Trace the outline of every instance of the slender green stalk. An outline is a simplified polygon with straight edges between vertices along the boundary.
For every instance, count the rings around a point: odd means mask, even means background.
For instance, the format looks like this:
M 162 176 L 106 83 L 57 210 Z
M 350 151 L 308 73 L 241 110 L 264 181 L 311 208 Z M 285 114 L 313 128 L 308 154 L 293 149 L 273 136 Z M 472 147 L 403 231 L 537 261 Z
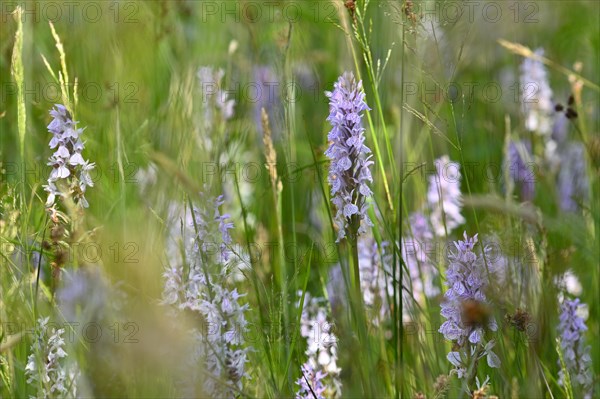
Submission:
M 353 323 L 354 327 L 358 333 L 359 349 L 360 347 L 359 357 L 365 356 L 362 361 L 371 364 L 371 355 L 369 345 L 369 339 L 366 327 L 366 322 L 360 280 L 358 245 L 358 229 L 360 225 L 360 220 L 357 215 L 353 215 L 349 227 L 350 233 L 347 238 L 350 252 L 350 264 L 352 265 L 351 278 L 351 283 L 350 302 L 353 315 Z M 363 393 L 369 397 L 373 397 L 373 392 L 371 384 L 372 379 L 368 378 L 365 367 L 359 366 L 363 389 Z
M 267 325 L 266 320 L 264 316 L 263 307 L 261 299 L 261 294 L 258 286 L 258 282 L 255 273 L 254 259 L 251 250 L 250 232 L 247 220 L 247 211 L 242 199 L 239 183 L 237 179 L 237 173 L 234 180 L 236 192 L 241 209 L 245 236 L 246 246 L 249 256 L 251 269 L 252 269 L 251 275 L 255 293 L 258 304 L 259 312 L 258 310 L 261 327 Z M 278 385 L 275 378 L 274 367 L 271 351 L 268 344 L 267 338 L 264 334 L 260 334 L 266 356 L 268 361 L 272 387 L 278 390 Z
M 268 115 L 263 107 L 262 111 L 263 141 L 265 145 L 265 154 L 270 177 L 272 200 L 275 207 L 275 220 L 277 232 L 278 242 L 279 268 L 275 270 L 278 281 L 282 294 L 283 299 L 284 333 L 287 331 L 289 323 L 289 307 L 288 294 L 289 296 L 287 265 L 285 256 L 283 228 L 282 229 L 283 206 L 282 185 L 281 181 L 277 175 L 276 164 L 277 161 L 276 154 L 271 138 L 272 137 Z M 289 347 L 289 343 L 286 339 L 285 343 L 286 349 L 286 356 L 289 358 L 291 354 Z
M 373 92 L 377 110 L 384 136 L 388 159 L 390 165 L 394 165 L 395 163 L 390 139 L 387 131 L 387 127 L 383 113 L 383 108 L 380 100 L 379 87 L 378 81 L 379 83 L 380 76 L 375 77 L 375 66 L 372 57 L 372 52 L 369 43 L 369 39 L 364 24 L 364 17 L 363 12 L 366 12 L 369 4 L 369 0 L 365 0 L 363 11 L 361 11 L 359 6 L 356 12 L 357 16 L 356 21 L 357 21 L 356 28 L 360 27 L 360 30 L 355 28 L 355 33 L 358 40 L 362 47 L 363 53 L 363 57 L 365 61 L 369 79 Z M 393 181 L 397 181 L 397 172 L 395 167 L 392 167 L 392 173 Z M 376 72 L 380 73 L 383 72 L 379 70 Z
M 370 111 L 365 111 L 373 143 L 374 153 L 377 161 L 376 163 L 379 167 L 386 194 L 387 202 L 390 210 L 394 210 L 393 199 L 392 201 L 391 193 L 387 179 L 385 168 L 381 154 L 375 128 Z M 359 80 L 362 80 L 361 70 L 356 52 L 348 24 L 347 17 L 341 8 L 337 8 L 340 12 L 340 18 L 342 22 L 342 27 L 346 36 L 348 47 L 350 48 L 354 61 L 356 74 Z
M 296 325 L 300 326 L 301 322 L 302 314 L 304 307 L 305 294 L 306 294 L 311 267 L 314 245 L 311 245 L 305 276 L 302 288 L 302 292 L 298 308 L 296 320 Z M 285 371 L 283 380 L 285 380 L 289 371 L 298 336 L 300 328 L 295 328 L 290 349 L 286 363 Z

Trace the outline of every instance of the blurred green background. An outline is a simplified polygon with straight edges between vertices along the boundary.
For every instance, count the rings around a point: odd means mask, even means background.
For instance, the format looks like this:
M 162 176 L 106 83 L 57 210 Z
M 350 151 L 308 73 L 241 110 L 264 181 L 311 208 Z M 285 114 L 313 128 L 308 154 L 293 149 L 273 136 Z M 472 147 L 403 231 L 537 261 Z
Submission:
M 3 219 L 16 192 L 22 195 L 21 215 L 28 215 L 18 234 L 35 241 L 45 222 L 43 185 L 47 177 L 49 108 L 60 101 L 58 87 L 45 67 L 42 54 L 56 72 L 60 69 L 59 55 L 47 20 L 52 20 L 63 44 L 71 83 L 77 77 L 79 97 L 74 116 L 85 128 L 86 157 L 97 164 L 94 186 L 87 193 L 86 225 L 102 249 L 101 264 L 109 280 L 122 283 L 140 308 L 160 298 L 169 206 L 194 190 L 180 176 L 189 177 L 199 188 L 205 183 L 220 185 L 236 226 L 234 241 L 243 248 L 246 239 L 263 243 L 274 237 L 277 227 L 263 155 L 259 107 L 267 107 L 279 159 L 278 170 L 283 179 L 283 235 L 297 253 L 290 253 L 290 292 L 300 289 L 306 268 L 297 254 L 306 254 L 313 244 L 334 242 L 314 165 L 315 156 L 322 174 L 326 174 L 325 156 L 328 107 L 324 93 L 344 70 L 357 71 L 341 18 L 351 21 L 343 1 L 172 1 L 2 2 L 0 30 L 0 161 L 2 168 Z M 405 216 L 420 207 L 426 196 L 427 172 L 431 172 L 433 159 L 446 154 L 463 165 L 470 193 L 505 195 L 503 177 L 485 175 L 502 167 L 506 134 L 525 135 L 519 97 L 519 66 L 523 59 L 497 43 L 499 39 L 545 50 L 545 57 L 570 70 L 581 62 L 580 74 L 598 85 L 600 81 L 600 2 L 582 1 L 372 1 L 364 18 L 373 59 L 381 65 L 378 84 L 384 119 L 373 111 L 377 141 L 385 154 L 382 123 L 391 137 L 393 160 L 384 155 L 386 173 L 401 176 L 425 161 L 426 167 L 404 179 L 402 202 Z M 560 214 L 551 178 L 541 169 L 535 204 L 548 222 L 543 239 L 516 217 L 482 208 L 465 207 L 465 230 L 485 236 L 498 235 L 507 246 L 532 238 L 541 247 L 544 239 L 549 280 L 571 267 L 583 283 L 582 301 L 589 305 L 588 331 L 596 377 L 600 368 L 600 355 L 594 338 L 600 334 L 598 170 L 590 166 L 593 206 L 587 216 Z M 224 87 L 236 102 L 233 120 L 214 138 L 213 147 L 222 151 L 210 151 L 198 144 L 202 139 L 197 68 L 207 65 L 225 70 Z M 403 392 L 431 391 L 435 377 L 448 371 L 443 342 L 432 334 L 433 347 L 407 346 L 403 366 L 393 365 L 407 375 Z M 24 159 L 19 155 L 16 87 L 10 71 L 16 24 L 11 12 L 19 3 L 25 9 L 23 55 L 27 120 Z M 493 393 L 509 398 L 513 376 L 517 375 L 518 397 L 535 397 L 541 384 L 538 377 L 515 372 L 520 366 L 506 357 L 505 371 L 492 371 Z M 261 385 L 261 376 L 267 375 L 264 354 L 258 352 L 249 368 L 256 377 L 248 383 L 249 396 L 292 395 L 302 357 L 300 348 L 286 386 L 280 393 Z M 172 391 L 168 382 L 152 380 L 161 365 L 144 364 L 134 373 L 128 395 L 166 396 Z M 588 139 L 597 141 L 600 134 L 599 91 L 583 88 L 580 119 Z M 338 252 L 326 249 L 311 267 L 308 290 L 320 293 Z M 393 213 L 386 207 L 381 173 L 376 165 L 374 172 L 375 212 L 394 229 Z M 564 104 L 572 91 L 566 74 L 549 67 L 549 77 L 555 100 Z M 279 260 L 263 256 L 256 271 L 265 286 L 266 297 L 272 288 L 271 266 Z M 2 317 L 34 321 L 9 300 L 5 291 Z M 554 342 L 550 337 L 541 344 L 548 353 L 542 365 L 555 374 L 557 370 Z M 243 205 L 250 216 L 248 232 L 244 229 L 242 208 L 237 198 L 232 170 L 239 172 Z M 21 385 L 2 383 L 0 395 L 25 394 L 26 388 L 17 370 Z M 549 304 L 533 312 L 548 312 L 549 324 L 540 327 L 551 337 L 557 311 Z M 360 397 L 356 381 L 346 376 L 344 396 Z M 433 326 L 439 319 L 439 307 L 433 306 L 422 316 Z M 353 362 L 352 348 L 340 344 L 340 363 Z M 137 262 L 129 263 L 108 248 L 116 243 Z M 13 355 L 23 364 L 29 344 L 24 340 Z M 243 176 L 251 162 L 263 171 L 256 179 Z M 375 109 L 373 87 L 365 82 L 368 103 Z M 368 75 L 359 47 L 355 42 L 363 78 Z M 263 311 L 254 294 L 248 297 L 254 311 Z M 212 173 L 214 162 L 226 171 L 221 179 Z M 155 179 L 143 178 L 151 163 L 157 171 Z M 395 204 L 399 204 L 397 179 L 391 187 Z M 272 338 L 275 346 L 282 344 L 283 338 Z M 373 136 L 367 132 L 367 145 L 372 145 Z M 527 381 L 535 381 L 535 388 L 527 388 Z M 569 137 L 579 140 L 571 127 Z M 373 368 L 374 381 L 382 382 Z

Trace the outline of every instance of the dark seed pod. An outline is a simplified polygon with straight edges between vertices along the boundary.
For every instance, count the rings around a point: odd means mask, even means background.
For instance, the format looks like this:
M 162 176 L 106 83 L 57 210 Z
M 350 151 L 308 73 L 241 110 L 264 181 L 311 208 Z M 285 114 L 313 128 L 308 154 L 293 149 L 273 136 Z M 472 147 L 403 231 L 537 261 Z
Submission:
M 567 118 L 570 119 L 574 119 L 578 117 L 578 115 L 576 111 L 571 108 L 567 108 L 566 115 Z

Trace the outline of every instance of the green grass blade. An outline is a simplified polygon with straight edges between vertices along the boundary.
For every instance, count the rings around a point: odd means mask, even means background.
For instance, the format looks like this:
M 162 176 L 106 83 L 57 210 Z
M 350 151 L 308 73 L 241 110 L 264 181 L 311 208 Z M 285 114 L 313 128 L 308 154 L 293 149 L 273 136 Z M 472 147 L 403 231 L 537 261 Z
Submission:
M 24 161 L 25 157 L 26 116 L 26 111 L 24 93 L 24 71 L 22 54 L 23 52 L 23 30 L 22 11 L 21 7 L 17 7 L 14 13 L 15 20 L 17 21 L 17 30 L 15 34 L 15 39 L 12 56 L 11 65 L 11 73 L 17 86 L 17 122 L 19 138 L 19 144 L 21 160 Z

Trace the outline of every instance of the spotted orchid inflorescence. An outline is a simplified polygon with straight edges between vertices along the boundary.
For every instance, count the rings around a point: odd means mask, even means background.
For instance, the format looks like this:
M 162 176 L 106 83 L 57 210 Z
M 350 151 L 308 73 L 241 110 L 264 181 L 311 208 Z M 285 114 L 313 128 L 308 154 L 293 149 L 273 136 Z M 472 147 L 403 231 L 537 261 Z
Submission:
M 68 355 L 66 351 L 65 330 L 53 328 L 49 326 L 49 318 L 40 318 L 35 329 L 34 339 L 25 369 L 28 384 L 37 385 L 38 397 L 46 398 L 53 397 L 77 397 L 77 380 L 79 371 L 75 364 L 68 361 Z
M 203 66 L 198 69 L 197 76 L 200 85 L 201 93 L 201 101 L 204 114 L 204 124 L 206 128 L 212 128 L 216 121 L 216 118 L 220 118 L 224 121 L 231 119 L 234 113 L 235 100 L 229 98 L 227 91 L 222 88 L 222 82 L 225 72 L 221 69 L 215 69 L 209 66 Z M 214 115 L 216 111 L 219 115 Z
M 400 245 L 403 259 L 409 272 L 404 277 L 403 284 L 410 288 L 410 292 L 405 292 L 402 297 L 407 309 L 411 308 L 415 300 L 421 302 L 427 297 L 433 297 L 439 294 L 440 290 L 435 281 L 439 275 L 433 257 L 440 238 L 446 238 L 452 231 L 465 222 L 462 212 L 462 194 L 460 188 L 461 173 L 459 164 L 450 160 L 449 156 L 445 155 L 434 161 L 435 173 L 428 177 L 427 201 L 422 205 L 421 210 L 416 211 L 409 215 L 409 225 L 408 234 L 401 238 Z
M 306 293 L 304 299 L 304 304 L 301 314 L 300 334 L 306 341 L 307 347 L 305 352 L 307 359 L 301 368 L 302 374 L 296 383 L 300 387 L 295 397 L 305 399 L 317 397 L 337 398 L 341 396 L 341 390 L 340 369 L 337 364 L 337 338 L 334 332 L 334 325 L 328 318 L 327 308 L 325 307 L 326 301 L 322 298 L 313 297 Z
M 242 389 L 242 380 L 247 377 L 245 369 L 248 353 L 251 349 L 245 342 L 244 335 L 247 330 L 246 313 L 249 307 L 240 300 L 244 295 L 230 287 L 230 278 L 231 271 L 229 245 L 233 242 L 229 231 L 234 227 L 227 214 L 221 214 L 220 207 L 225 203 L 222 196 L 214 198 L 207 195 L 202 195 L 203 205 L 193 208 L 193 216 L 187 229 L 193 232 L 193 239 L 185 249 L 189 272 L 184 273 L 184 264 L 169 265 L 164 273 L 165 283 L 162 303 L 173 306 L 180 311 L 198 313 L 207 325 L 192 329 L 191 335 L 198 344 L 190 354 L 189 364 L 202 363 L 209 376 L 202 379 L 202 392 L 212 397 L 226 397 L 233 396 Z M 186 395 L 198 395 L 194 388 L 194 376 L 190 376 L 190 381 L 183 383 Z
M 73 120 L 70 113 L 64 105 L 57 104 L 49 113 L 54 118 L 48 126 L 48 131 L 54 135 L 49 144 L 50 148 L 57 149 L 49 159 L 48 165 L 53 167 L 46 185 L 43 186 L 48 195 L 46 206 L 51 207 L 55 202 L 57 196 L 61 197 L 67 195 L 71 196 L 75 202 L 83 207 L 88 207 L 88 203 L 85 197 L 86 188 L 94 185 L 90 173 L 96 165 L 84 159 L 82 155 L 84 144 L 80 137 L 85 128 L 77 128 L 77 122 Z
M 546 164 L 551 170 L 556 171 L 560 165 L 559 145 L 553 131 L 557 120 L 555 112 L 555 104 L 553 100 L 553 93 L 551 89 L 546 68 L 543 62 L 537 58 L 544 56 L 544 51 L 541 47 L 534 51 L 535 58 L 528 58 L 524 59 L 521 65 L 521 74 L 520 78 L 521 92 L 521 104 L 523 113 L 525 120 L 525 129 L 542 137 L 543 143 L 543 158 Z
M 393 298 L 394 294 L 393 283 L 393 257 L 391 253 L 393 249 L 390 247 L 389 242 L 384 241 L 378 244 L 372 234 L 366 234 L 361 237 L 358 242 L 360 285 L 364 303 L 369 312 L 369 319 L 375 326 L 385 322 L 389 317 L 391 308 L 387 298 Z M 399 275 L 399 268 L 397 265 L 395 274 Z
M 584 333 L 588 330 L 583 318 L 577 313 L 583 306 L 578 299 L 565 299 L 561 306 L 561 312 L 559 320 L 558 331 L 560 335 L 560 347 L 563 353 L 564 362 L 572 385 L 583 398 L 588 399 L 592 398 L 593 383 L 591 347 L 585 344 Z M 559 375 L 559 384 L 564 386 L 565 380 L 565 371 L 561 368 Z
M 581 143 L 567 143 L 560 152 L 560 168 L 557 181 L 560 210 L 567 212 L 575 212 L 585 207 L 589 194 L 589 180 L 586 168 L 586 153 L 585 146 Z
M 476 235 L 471 238 L 464 232 L 464 241 L 460 240 L 454 243 L 455 251 L 450 252 L 446 280 L 446 284 L 449 288 L 445 294 L 445 299 L 441 307 L 441 314 L 446 320 L 438 330 L 445 338 L 455 343 L 455 349 L 448 354 L 447 358 L 455 367 L 455 371 L 460 379 L 464 377 L 473 363 L 485 356 L 490 367 L 499 367 L 500 361 L 498 357 L 492 350 L 494 344 L 493 340 L 485 342 L 485 330 L 496 331 L 498 327 L 493 315 L 489 314 L 490 303 L 486 294 L 495 271 L 491 265 L 487 265 L 483 256 L 479 256 L 473 251 L 478 240 Z
M 330 113 L 327 119 L 332 124 L 332 129 L 328 135 L 329 147 L 325 153 L 331 161 L 328 178 L 331 189 L 332 202 L 336 208 L 335 220 L 339 230 L 337 238 L 338 242 L 346 237 L 348 227 L 356 228 L 355 234 L 362 234 L 373 225 L 367 213 L 366 201 L 372 194 L 368 184 L 373 181 L 369 167 L 373 164 L 371 160 L 370 149 L 364 144 L 365 138 L 362 122 L 363 112 L 370 109 L 365 102 L 365 95 L 362 89 L 362 82 L 357 83 L 352 73 L 346 71 L 335 84 L 333 92 L 325 92 L 330 102 Z
M 536 179 L 532 152 L 530 142 L 523 140 L 518 141 L 510 141 L 507 149 L 506 166 L 510 182 L 516 186 L 520 192 L 520 196 L 523 201 L 533 201 L 535 194 L 535 183 Z
M 323 381 L 327 376 L 327 374 L 319 370 L 315 370 L 312 362 L 308 361 L 301 366 L 301 376 L 296 383 L 299 387 L 296 397 L 298 399 L 325 399 L 324 393 L 327 389 Z
M 428 204 L 430 211 L 430 220 L 433 231 L 437 236 L 444 236 L 465 222 L 465 220 L 461 213 L 462 209 L 462 196 L 460 188 L 460 183 L 461 177 L 459 164 L 451 161 L 446 155 L 434 161 L 436 173 L 429 177 L 429 183 L 427 195 Z
M 549 84 L 546 68 L 542 62 L 536 59 L 526 58 L 521 65 L 521 77 L 520 75 L 522 109 L 525 117 L 525 126 L 528 131 L 535 132 L 541 135 L 548 135 L 552 133 L 553 121 L 552 117 L 554 110 L 554 106 L 552 100 L 552 91 Z M 544 56 L 544 49 L 537 49 L 534 54 L 538 57 Z

